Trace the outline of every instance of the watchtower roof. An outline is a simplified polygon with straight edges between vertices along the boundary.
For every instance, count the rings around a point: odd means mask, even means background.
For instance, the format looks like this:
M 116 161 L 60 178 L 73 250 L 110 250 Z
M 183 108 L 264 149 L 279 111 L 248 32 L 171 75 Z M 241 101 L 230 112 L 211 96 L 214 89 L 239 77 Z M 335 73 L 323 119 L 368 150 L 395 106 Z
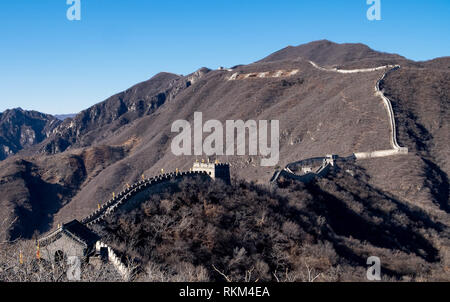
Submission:
M 69 236 L 87 246 L 91 246 L 95 244 L 100 238 L 98 235 L 77 220 L 70 221 L 72 222 L 64 224 L 59 228 L 47 236 L 38 240 L 42 246 L 44 246 L 49 244 L 60 238 L 62 234 Z
M 73 221 L 63 225 L 63 228 L 84 242 L 89 245 L 94 244 L 100 239 L 99 236 L 77 220 L 73 220 Z

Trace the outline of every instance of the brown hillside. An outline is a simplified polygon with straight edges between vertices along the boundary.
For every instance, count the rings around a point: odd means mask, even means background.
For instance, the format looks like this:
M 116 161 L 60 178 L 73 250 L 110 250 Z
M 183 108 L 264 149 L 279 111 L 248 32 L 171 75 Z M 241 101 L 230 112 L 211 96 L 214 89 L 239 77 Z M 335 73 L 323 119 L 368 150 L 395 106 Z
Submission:
M 384 53 L 373 50 L 363 44 L 351 44 L 347 43 L 343 44 L 339 44 L 326 40 L 321 40 L 298 46 L 289 46 L 272 54 L 260 61 L 261 62 L 270 62 L 286 60 L 307 59 L 315 62 L 321 65 L 342 65 L 356 61 L 372 61 L 373 64 L 376 61 L 395 61 L 404 60 L 404 57 L 394 54 Z

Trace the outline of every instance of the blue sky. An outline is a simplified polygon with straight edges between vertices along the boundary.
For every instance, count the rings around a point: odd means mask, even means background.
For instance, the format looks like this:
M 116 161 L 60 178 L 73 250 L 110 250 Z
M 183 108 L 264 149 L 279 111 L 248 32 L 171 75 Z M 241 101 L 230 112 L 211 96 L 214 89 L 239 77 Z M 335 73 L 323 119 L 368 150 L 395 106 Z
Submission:
M 303 44 L 314 40 L 325 39 L 337 42 L 362 42 L 375 49 L 400 54 L 414 60 L 426 60 L 436 57 L 450 55 L 450 0 L 381 0 L 382 21 L 368 21 L 366 17 L 368 6 L 365 0 L 294 0 L 267 1 L 263 0 L 193 0 L 189 1 L 119 0 L 81 0 L 81 21 L 70 21 L 65 17 L 68 6 L 65 0 L 1 0 L 0 7 L 0 111 L 15 107 L 55 114 L 78 112 L 162 71 L 187 74 L 203 66 L 211 68 L 250 63 L 286 46 Z

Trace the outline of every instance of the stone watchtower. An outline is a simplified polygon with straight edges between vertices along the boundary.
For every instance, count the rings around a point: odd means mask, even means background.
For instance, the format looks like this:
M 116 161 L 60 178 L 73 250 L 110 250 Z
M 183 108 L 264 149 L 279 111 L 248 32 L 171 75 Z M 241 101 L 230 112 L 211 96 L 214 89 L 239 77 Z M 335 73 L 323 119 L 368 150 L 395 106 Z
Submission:
M 38 240 L 41 256 L 44 259 L 51 262 L 55 261 L 57 262 L 62 261 L 66 258 L 72 256 L 80 257 L 80 258 L 85 259 L 95 252 L 95 244 L 100 239 L 99 236 L 75 219 L 74 221 L 64 224 L 56 230 L 45 237 Z
M 201 162 L 203 163 L 196 162 L 193 166 L 193 171 L 196 172 L 200 171 L 201 172 L 206 172 L 211 178 L 215 179 L 219 179 L 223 180 L 226 184 L 230 184 L 231 182 L 230 171 L 230 165 L 226 163 L 207 163 Z

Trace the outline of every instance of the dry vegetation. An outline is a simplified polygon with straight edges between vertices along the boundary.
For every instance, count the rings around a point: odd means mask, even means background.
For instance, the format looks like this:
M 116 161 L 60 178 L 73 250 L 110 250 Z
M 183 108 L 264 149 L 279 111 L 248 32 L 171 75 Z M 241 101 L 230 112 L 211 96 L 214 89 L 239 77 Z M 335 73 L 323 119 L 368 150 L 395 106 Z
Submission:
M 307 185 L 282 180 L 280 188 L 259 185 L 242 181 L 234 181 L 230 187 L 219 181 L 207 181 L 201 178 L 187 179 L 179 183 L 174 183 L 161 194 L 155 195 L 135 209 L 118 212 L 101 225 L 95 226 L 95 231 L 104 236 L 103 240 L 112 246 L 134 270 L 133 281 L 236 281 L 251 282 L 366 281 L 366 261 L 369 256 L 379 256 L 382 262 L 382 277 L 384 281 L 450 281 L 448 246 L 449 228 L 419 208 L 407 205 L 368 184 L 368 177 L 364 170 L 354 165 L 347 164 L 333 170 L 328 176 Z M 0 281 L 67 281 L 65 273 L 66 267 L 35 260 L 35 246 L 30 240 L 2 244 L 0 259 Z M 83 265 L 82 281 L 109 281 L 120 280 L 116 271 L 110 266 L 95 268 L 89 265 Z M 24 264 L 19 264 L 19 251 L 23 251 Z
M 444 244 L 448 227 L 436 222 L 420 209 L 404 205 L 388 195 L 368 185 L 365 172 L 354 165 L 333 171 L 329 177 L 308 185 L 284 183 L 281 190 L 239 181 L 230 186 L 226 186 L 220 182 L 205 182 L 199 179 L 185 181 L 179 184 L 177 190 L 154 196 L 139 208 L 127 213 L 123 212 L 109 219 L 107 223 L 97 229 L 113 247 L 140 265 L 137 280 L 159 281 L 313 281 L 365 281 L 367 257 L 375 255 L 381 258 L 384 280 L 429 281 L 450 280 L 448 273 L 448 247 Z
M 0 244 L 0 282 L 69 282 L 68 275 L 69 267 L 66 261 L 59 264 L 51 263 L 41 260 L 36 260 L 36 248 L 33 242 L 17 242 L 13 244 Z M 81 282 L 113 282 L 122 280 L 113 266 L 107 263 L 101 267 L 96 268 L 83 262 L 81 269 Z M 20 262 L 20 252 L 22 251 L 23 263 Z
M 14 241 L 0 241 L 0 282 L 66 282 L 70 281 L 67 273 L 69 269 L 67 262 L 62 262 L 58 264 L 54 263 L 49 263 L 43 260 L 37 260 L 37 249 L 34 240 L 22 240 L 18 239 Z M 81 271 L 81 281 L 86 282 L 105 282 L 122 281 L 117 272 L 111 264 L 106 263 L 100 267 L 95 268 L 82 262 Z M 0 225 L 0 235 L 8 229 L 8 225 L 14 224 L 5 220 Z

